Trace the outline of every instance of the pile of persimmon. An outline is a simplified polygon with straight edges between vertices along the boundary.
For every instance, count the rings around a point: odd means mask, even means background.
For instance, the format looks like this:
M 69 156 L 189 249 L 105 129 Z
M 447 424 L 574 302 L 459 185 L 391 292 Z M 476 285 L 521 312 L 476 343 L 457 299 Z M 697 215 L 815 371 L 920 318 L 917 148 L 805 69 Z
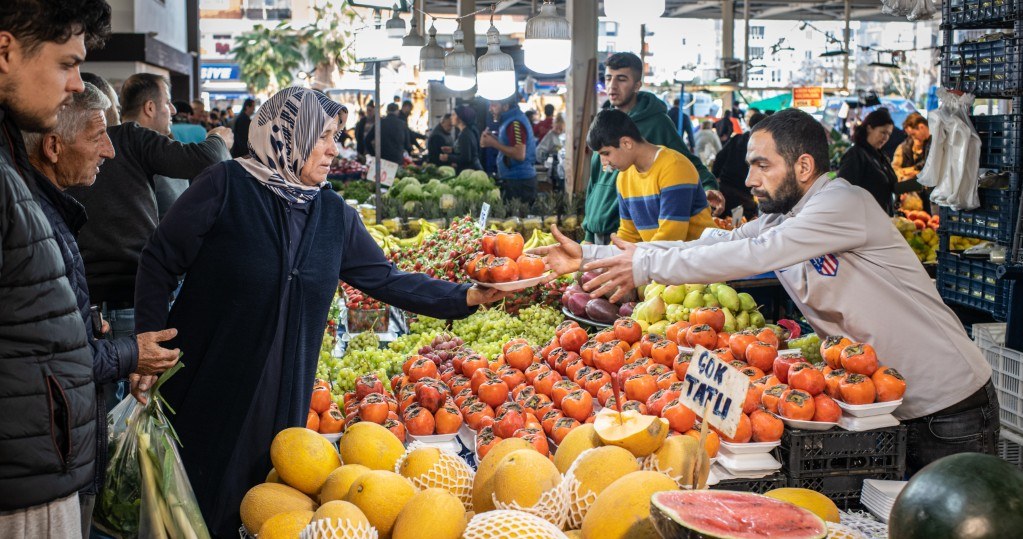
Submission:
M 534 278 L 543 274 L 545 270 L 545 265 L 541 257 L 529 254 L 523 254 L 524 241 L 521 235 L 517 233 L 497 233 L 487 232 L 481 240 L 480 250 L 472 254 L 462 267 L 470 278 L 479 282 L 490 283 L 501 283 Z
M 902 398 L 906 389 L 906 380 L 896 369 L 881 365 L 872 346 L 864 343 L 855 343 L 843 336 L 830 336 L 821 342 L 821 353 L 826 365 L 822 369 L 825 376 L 826 387 L 825 392 L 834 398 L 852 405 L 859 405 L 894 401 Z
M 322 434 L 336 434 L 342 432 L 345 427 L 345 419 L 338 406 L 331 400 L 331 388 L 328 381 L 317 379 L 314 383 L 313 392 L 311 398 L 306 427 Z
M 391 382 L 397 403 L 399 416 L 408 434 L 416 436 L 456 434 L 464 422 L 464 417 L 455 402 L 451 388 L 441 374 L 437 364 L 432 359 L 418 355 L 412 355 L 403 363 L 402 370 L 403 374 L 393 378 Z

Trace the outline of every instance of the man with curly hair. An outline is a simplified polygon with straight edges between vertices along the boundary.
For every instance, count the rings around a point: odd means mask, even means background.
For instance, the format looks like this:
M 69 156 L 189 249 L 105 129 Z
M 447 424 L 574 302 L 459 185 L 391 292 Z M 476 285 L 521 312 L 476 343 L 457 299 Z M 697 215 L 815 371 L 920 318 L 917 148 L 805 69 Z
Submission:
M 39 132 L 56 129 L 58 112 L 85 88 L 78 70 L 89 48 L 100 46 L 110 31 L 110 6 L 103 0 L 0 0 L 0 411 L 0 536 L 18 538 L 69 538 L 83 535 L 78 492 L 93 483 L 96 448 L 96 396 L 93 379 L 93 360 L 83 319 L 66 276 L 64 260 L 53 231 L 26 184 L 31 168 L 20 131 Z

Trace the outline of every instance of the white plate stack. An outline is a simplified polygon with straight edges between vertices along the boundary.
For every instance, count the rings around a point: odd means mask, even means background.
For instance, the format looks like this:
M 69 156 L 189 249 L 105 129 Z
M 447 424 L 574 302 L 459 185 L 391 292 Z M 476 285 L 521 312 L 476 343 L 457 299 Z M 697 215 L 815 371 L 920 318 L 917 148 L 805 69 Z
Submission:
M 869 404 L 865 405 L 851 405 L 841 401 L 836 401 L 839 407 L 844 411 L 837 425 L 846 430 L 858 432 L 896 426 L 901 423 L 891 414 L 902 402 L 902 398 L 894 401 Z
M 877 480 L 873 479 L 865 479 L 861 491 L 861 503 L 874 515 L 883 522 L 887 523 L 893 506 L 897 497 L 908 481 Z
M 717 476 L 721 479 L 743 478 L 752 479 L 764 477 L 776 473 L 783 465 L 772 455 L 771 451 L 780 445 L 780 442 L 752 443 L 741 443 L 735 444 L 722 441 L 715 466 Z

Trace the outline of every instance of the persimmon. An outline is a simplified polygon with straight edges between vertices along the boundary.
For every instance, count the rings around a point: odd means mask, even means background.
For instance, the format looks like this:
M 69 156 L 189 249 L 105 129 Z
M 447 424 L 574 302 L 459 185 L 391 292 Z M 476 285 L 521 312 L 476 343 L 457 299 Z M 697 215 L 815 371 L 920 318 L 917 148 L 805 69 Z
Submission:
M 480 386 L 485 382 L 491 380 L 499 379 L 498 375 L 494 372 L 488 369 L 477 369 L 470 378 L 470 386 L 474 393 L 478 394 Z
M 813 421 L 826 422 L 837 422 L 840 418 L 842 414 L 841 409 L 832 397 L 825 394 L 814 395 L 815 413 L 814 411 Z
M 626 397 L 630 400 L 636 400 L 645 403 L 653 393 L 657 392 L 657 387 L 656 378 L 648 374 L 637 374 L 625 380 L 624 387 Z
M 536 378 L 542 373 L 552 371 L 548 364 L 544 363 L 533 363 L 526 368 L 523 372 L 528 384 L 533 384 Z
M 657 376 L 657 385 L 658 389 L 668 389 L 675 384 L 679 382 L 677 375 L 673 371 L 669 371 Z
M 393 419 L 387 419 L 383 425 L 386 428 L 393 434 L 404 444 L 406 440 L 406 431 L 405 427 L 403 423 L 397 420 Z
M 476 443 L 476 450 L 477 456 L 481 459 L 485 457 L 487 453 L 503 439 L 495 435 L 491 427 L 485 427 L 477 434 Z
M 616 340 L 615 332 L 614 332 L 613 328 L 605 328 L 594 335 L 593 339 L 599 344 L 601 344 Z
M 594 353 L 601 343 L 591 339 L 584 344 L 580 349 L 579 354 L 585 365 L 593 366 L 593 355 Z
M 879 365 L 875 351 L 871 345 L 862 343 L 855 343 L 844 348 L 840 355 L 841 366 L 849 373 L 860 374 L 869 377 L 876 371 Z
M 624 402 L 622 406 L 622 412 L 632 410 L 637 412 L 643 415 L 649 415 L 645 403 L 637 400 L 629 400 Z
M 665 333 L 665 337 L 666 339 L 681 345 L 679 341 L 680 336 L 684 335 L 685 331 L 691 324 L 686 321 L 680 320 L 667 326 Z
M 612 381 L 610 374 L 601 370 L 595 370 L 587 376 L 584 384 L 580 384 L 593 396 L 595 396 L 600 387 Z
M 794 389 L 798 389 L 808 392 L 812 397 L 821 394 L 824 390 L 826 385 L 824 374 L 809 363 L 805 362 L 799 362 L 790 366 L 788 374 L 788 384 Z
M 747 390 L 747 394 L 744 400 L 742 410 L 743 408 L 743 413 L 750 414 L 761 407 L 763 389 L 751 383 L 750 383 Z
M 813 397 L 806 391 L 798 389 L 790 389 L 783 393 L 778 406 L 778 413 L 783 417 L 790 419 L 808 421 L 813 420 L 815 409 Z
M 580 327 L 574 327 L 565 331 L 559 339 L 559 342 L 564 350 L 578 353 L 583 345 L 586 343 L 589 337 L 585 330 Z
M 789 389 L 787 385 L 783 384 L 778 384 L 764 389 L 762 395 L 762 403 L 767 411 L 774 413 L 778 413 L 779 403 L 785 391 Z
M 552 394 L 553 386 L 555 384 L 563 379 L 562 375 L 556 371 L 550 370 L 537 375 L 532 382 L 537 392 L 538 393 L 550 397 Z
M 586 420 L 593 411 L 593 396 L 585 390 L 577 389 L 566 395 L 562 402 L 562 411 L 566 417 L 570 417 L 581 422 Z
M 538 256 L 530 254 L 523 254 L 515 260 L 518 267 L 520 279 L 529 279 L 537 277 L 543 274 L 546 268 L 543 259 Z
M 593 357 L 595 366 L 600 369 L 609 372 L 616 372 L 624 365 L 625 361 L 624 357 L 625 353 L 622 349 L 613 342 L 608 342 L 599 346 Z
M 631 346 L 635 343 L 639 342 L 643 335 L 643 331 L 640 325 L 634 320 L 630 318 L 620 318 L 613 323 L 613 329 L 616 339 L 626 342 Z
M 658 342 L 664 340 L 664 337 L 656 334 L 646 334 L 640 339 L 642 355 L 645 357 L 651 357 L 653 346 Z
M 569 379 L 562 379 L 554 384 L 550 395 L 556 407 L 560 408 L 562 399 L 569 393 L 577 389 L 581 389 L 581 386 L 575 382 Z
M 405 426 L 408 433 L 415 436 L 421 436 L 432 435 L 435 430 L 435 419 L 433 414 L 428 410 L 417 405 L 411 405 L 405 412 L 403 417 Z
M 679 380 L 684 380 L 688 369 L 692 359 L 692 354 L 686 353 L 680 353 L 675 359 L 673 363 L 673 370 Z
M 713 458 L 717 456 L 720 445 L 720 439 L 718 434 L 712 430 L 709 430 L 705 440 L 704 447 L 710 458 Z M 698 440 L 701 438 L 701 434 L 700 430 L 694 429 L 690 429 L 683 434 L 694 438 Z
M 676 398 L 665 405 L 661 411 L 660 416 L 667 420 L 671 429 L 680 432 L 685 432 L 693 428 L 697 418 L 695 413 Z
M 570 417 L 565 417 L 555 422 L 552 428 L 551 437 L 555 443 L 560 445 L 563 440 L 571 431 L 580 426 L 580 422 Z
M 493 425 L 495 434 L 500 437 L 505 438 L 512 437 L 516 431 L 524 427 L 525 421 L 524 414 L 520 412 L 506 409 L 495 416 Z
M 497 406 L 507 401 L 509 393 L 508 385 L 502 380 L 496 377 L 483 382 L 479 387 L 478 392 L 478 396 L 481 401 L 492 407 Z
M 748 345 L 744 354 L 746 362 L 751 366 L 757 367 L 765 373 L 772 370 L 774 365 L 775 360 L 778 356 L 778 351 L 777 347 L 769 343 L 762 341 L 757 341 Z
M 496 251 L 497 233 L 490 231 L 484 233 L 481 239 L 481 249 L 485 254 L 492 255 L 496 255 Z
M 521 438 L 532 444 L 535 449 L 543 455 L 549 455 L 549 447 L 546 435 L 541 428 L 529 428 L 525 427 L 518 430 L 514 433 L 514 437 Z
M 756 380 L 764 377 L 765 376 L 764 372 L 760 369 L 756 367 L 747 365 L 739 370 L 747 376 L 752 380 Z
M 363 421 L 381 424 L 386 420 L 389 410 L 388 405 L 382 394 L 377 393 L 373 393 L 360 401 L 359 406 L 359 415 Z
M 463 418 L 458 409 L 453 406 L 444 406 L 435 413 L 435 430 L 437 434 L 448 434 L 457 433 L 463 422 Z
M 714 330 L 715 334 L 723 329 L 726 318 L 724 313 L 720 308 L 714 307 L 702 307 L 694 310 L 690 313 L 689 322 L 693 325 L 708 325 Z
M 499 257 L 505 257 L 514 260 L 522 256 L 524 243 L 523 237 L 517 233 L 498 233 L 496 239 L 494 250 L 494 254 Z
M 598 402 L 602 407 L 606 407 L 609 399 L 613 398 L 613 393 L 614 393 L 612 384 L 610 382 L 605 384 L 598 389 L 597 398 L 596 396 Z
M 330 391 L 328 388 L 320 386 L 314 388 L 311 395 L 310 407 L 318 416 L 328 410 L 331 402 L 331 396 Z
M 556 339 L 560 339 L 564 332 L 568 331 L 569 329 L 581 327 L 577 321 L 571 320 L 565 320 L 556 327 L 555 335 Z
M 842 368 L 841 361 L 841 353 L 846 347 L 853 344 L 852 340 L 840 335 L 826 337 L 820 347 L 821 355 L 827 365 L 833 369 L 838 369 Z
M 319 432 L 320 424 L 320 417 L 314 409 L 310 409 L 307 414 L 307 419 L 306 428 L 314 431 Z
M 745 354 L 749 345 L 757 341 L 756 337 L 751 330 L 744 330 L 739 332 L 731 334 L 729 338 L 729 348 L 736 359 L 747 361 Z
M 577 374 L 580 370 L 584 368 L 588 368 L 583 360 L 580 358 L 569 363 L 565 366 L 565 370 L 564 374 L 566 378 L 570 381 L 576 381 Z
M 654 344 L 651 348 L 651 352 L 650 357 L 655 363 L 669 367 L 673 365 L 674 358 L 678 355 L 679 349 L 678 344 L 668 339 L 664 339 Z
M 499 283 L 519 280 L 519 270 L 515 260 L 507 257 L 496 257 L 487 267 L 489 281 Z
M 464 403 L 469 397 L 473 397 L 473 394 L 470 388 L 465 388 L 458 393 L 454 396 L 454 400 L 456 404 L 460 409 L 464 407 Z
M 547 396 L 543 394 L 537 393 L 524 402 L 522 406 L 526 412 L 534 414 L 536 416 L 541 417 L 548 411 L 553 408 L 553 401 Z
M 369 374 L 358 377 L 355 384 L 355 396 L 356 400 L 360 400 L 370 393 L 383 393 L 384 389 L 383 385 L 379 378 L 374 374 Z
M 647 408 L 651 415 L 660 416 L 663 409 L 665 407 L 673 400 L 678 397 L 677 396 L 664 389 L 659 389 L 647 399 L 646 404 Z
M 513 388 L 525 382 L 526 380 L 524 373 L 520 370 L 509 366 L 507 366 L 498 372 L 498 377 L 506 384 L 508 388 Z
M 780 347 L 780 340 L 778 336 L 772 329 L 768 328 L 761 328 L 756 334 L 757 340 L 761 342 L 766 342 L 773 345 L 776 349 Z
M 904 377 L 895 369 L 891 367 L 879 367 L 871 377 L 871 379 L 874 384 L 877 398 L 877 402 L 886 402 L 898 400 L 904 395 L 906 388 L 906 382 Z
M 692 347 L 701 346 L 708 349 L 712 349 L 716 348 L 717 342 L 717 333 L 712 327 L 706 324 L 692 325 L 687 329 L 686 338 Z
M 871 404 L 875 401 L 876 395 L 876 389 L 872 379 L 862 374 L 854 373 L 849 373 L 839 382 L 839 391 L 841 396 L 841 400 L 852 405 L 858 405 Z
M 565 416 L 562 411 L 558 409 L 553 409 L 544 414 L 541 420 L 541 425 L 545 432 L 549 435 L 551 434 L 554 424 L 559 420 Z
M 479 430 L 482 426 L 484 418 L 489 418 L 493 419 L 495 415 L 493 408 L 486 404 L 480 401 L 473 404 L 467 408 L 462 409 L 464 420 L 473 430 Z
M 525 343 L 516 343 L 506 347 L 504 352 L 505 360 L 509 366 L 522 371 L 524 370 L 535 361 L 535 356 L 532 347 Z
M 752 438 L 752 427 L 750 419 L 746 414 L 741 414 L 735 434 L 731 437 L 726 436 L 719 431 L 718 433 L 721 437 L 723 441 L 730 443 L 748 443 Z
M 749 415 L 751 427 L 751 440 L 758 443 L 780 441 L 784 430 L 784 423 L 779 419 L 773 415 L 763 410 L 756 410 Z

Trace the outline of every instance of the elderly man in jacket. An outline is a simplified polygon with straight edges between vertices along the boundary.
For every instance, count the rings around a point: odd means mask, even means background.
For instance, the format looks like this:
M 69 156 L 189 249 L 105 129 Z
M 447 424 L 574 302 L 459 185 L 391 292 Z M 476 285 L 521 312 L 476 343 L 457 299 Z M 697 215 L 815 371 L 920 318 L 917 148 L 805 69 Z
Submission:
M 126 377 L 134 372 L 146 375 L 158 374 L 175 364 L 178 351 L 162 348 L 158 343 L 174 338 L 176 331 L 172 329 L 111 340 L 97 339 L 92 327 L 89 294 L 85 276 L 85 267 L 77 244 L 76 235 L 87 218 L 84 207 L 64 191 L 70 186 L 88 187 L 92 185 L 104 161 L 114 157 L 114 149 L 106 131 L 105 111 L 110 105 L 108 98 L 95 86 L 85 82 L 83 92 L 74 95 L 72 102 L 60 111 L 56 129 L 42 133 L 23 133 L 27 153 L 33 168 L 27 183 L 51 226 L 64 263 L 66 276 L 75 295 L 82 320 L 89 334 L 88 340 L 93 359 L 92 369 L 97 391 L 97 403 L 104 403 L 104 385 Z M 82 516 L 83 535 L 87 537 L 96 496 L 102 487 L 106 468 L 106 418 L 105 407 L 97 405 L 95 414 L 97 423 L 96 470 L 94 483 L 79 493 Z
M 0 411 L 0 536 L 15 538 L 67 538 L 81 535 L 78 491 L 94 483 L 96 432 L 96 399 L 88 337 L 65 273 L 63 258 L 52 229 L 26 185 L 30 167 L 20 132 L 54 129 L 60 109 L 84 88 L 79 72 L 88 47 L 99 46 L 110 31 L 110 7 L 104 0 L 65 0 L 59 4 L 37 0 L 5 0 L 0 3 Z

